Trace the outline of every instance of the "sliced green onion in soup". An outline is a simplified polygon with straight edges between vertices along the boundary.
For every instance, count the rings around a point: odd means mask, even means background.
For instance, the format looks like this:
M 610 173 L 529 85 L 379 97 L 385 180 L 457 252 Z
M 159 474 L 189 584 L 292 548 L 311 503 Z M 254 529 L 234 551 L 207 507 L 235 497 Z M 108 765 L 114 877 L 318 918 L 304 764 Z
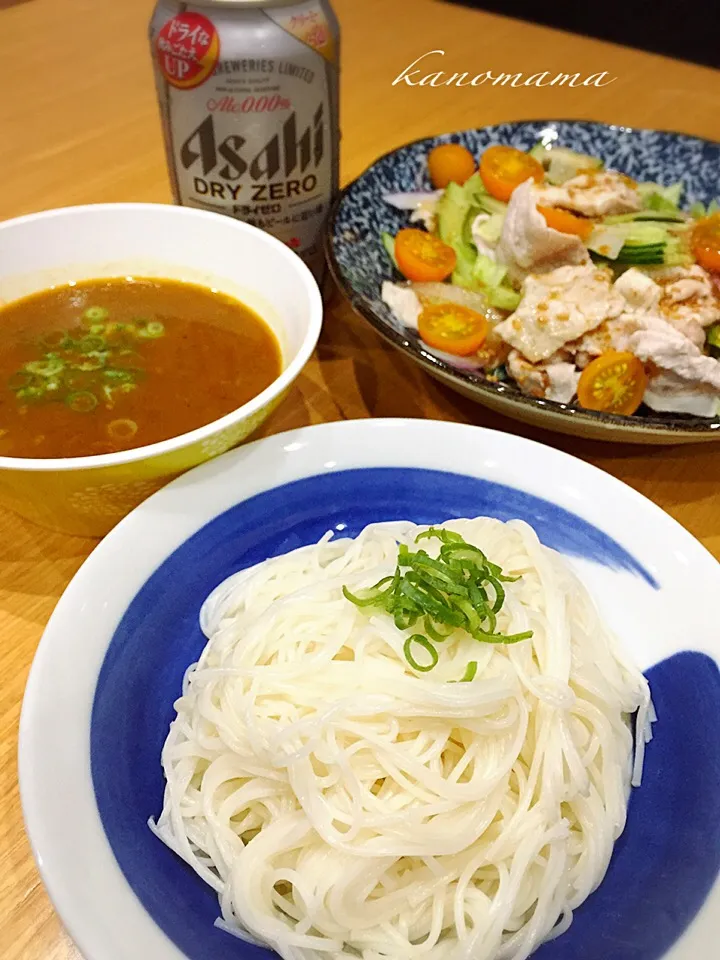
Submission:
M 105 308 L 98 306 L 91 306 L 84 311 L 83 315 L 83 319 L 92 323 L 99 323 L 108 319 L 109 315 L 109 311 Z
M 93 351 L 85 355 L 85 359 L 81 362 L 72 365 L 72 369 L 78 370 L 82 372 L 92 372 L 103 368 L 106 362 L 108 355 L 108 351 Z
M 164 324 L 159 321 L 151 321 L 143 328 L 139 329 L 138 334 L 139 338 L 151 339 L 155 339 L 163 336 L 165 332 Z
M 43 377 L 54 377 L 64 369 L 65 365 L 64 361 L 57 357 L 52 356 L 40 361 L 30 361 L 24 365 L 24 370 L 33 375 Z
M 45 388 L 33 385 L 30 385 L 17 391 L 16 397 L 21 400 L 27 400 L 32 401 L 41 399 L 45 394 Z
M 93 353 L 101 350 L 107 346 L 107 340 L 102 336 L 91 334 L 83 337 L 78 343 L 78 349 L 84 353 Z
M 98 401 L 95 395 L 89 391 L 78 391 L 67 396 L 65 400 L 66 405 L 72 410 L 76 412 L 87 413 L 95 409 L 98 405 Z
M 136 422 L 130 419 L 117 419 L 109 423 L 107 427 L 107 432 L 111 439 L 119 441 L 123 441 L 128 440 L 135 436 L 138 430 L 138 426 Z

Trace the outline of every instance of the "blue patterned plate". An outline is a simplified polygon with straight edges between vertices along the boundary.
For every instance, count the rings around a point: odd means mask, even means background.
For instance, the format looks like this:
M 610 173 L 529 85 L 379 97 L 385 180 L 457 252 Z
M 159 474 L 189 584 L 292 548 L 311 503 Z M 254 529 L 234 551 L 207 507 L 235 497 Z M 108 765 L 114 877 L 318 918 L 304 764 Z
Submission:
M 204 598 L 226 577 L 263 559 L 318 540 L 328 529 L 352 536 L 370 522 L 406 518 L 422 524 L 481 514 L 529 521 L 544 543 L 564 553 L 635 661 L 647 672 L 659 718 L 647 751 L 643 785 L 633 793 L 627 824 L 603 884 L 577 912 L 569 932 L 538 950 L 535 960 L 711 960 L 720 939 L 720 640 L 711 601 L 720 593 L 720 566 L 695 539 L 651 502 L 600 470 L 556 450 L 517 437 L 465 425 L 417 420 L 362 420 L 311 427 L 257 441 L 182 476 L 140 506 L 99 545 L 63 595 L 45 631 L 29 679 L 22 713 L 19 758 L 21 792 L 28 833 L 44 880 L 63 921 L 88 960 L 272 960 L 271 953 L 245 944 L 212 925 L 219 912 L 216 896 L 193 871 L 152 834 L 146 823 L 161 812 L 164 786 L 160 755 L 185 672 L 205 645 L 197 619 Z
M 353 306 L 380 334 L 436 377 L 461 393 L 508 416 L 549 429 L 595 439 L 651 443 L 696 442 L 720 438 L 720 417 L 713 420 L 685 415 L 651 414 L 626 417 L 587 411 L 575 406 L 524 396 L 513 383 L 490 383 L 480 372 L 461 368 L 462 364 L 434 354 L 414 334 L 395 319 L 380 297 L 382 281 L 394 279 L 392 268 L 380 241 L 381 232 L 395 233 L 408 223 L 408 214 L 393 208 L 382 199 L 388 193 L 431 189 L 425 159 L 436 144 L 454 142 L 463 144 L 477 157 L 491 144 L 509 144 L 527 151 L 541 138 L 554 138 L 565 147 L 603 158 L 607 166 L 621 171 L 638 180 L 669 184 L 682 180 L 685 185 L 684 206 L 699 200 L 706 204 L 720 194 L 720 143 L 670 132 L 639 129 L 581 121 L 536 121 L 501 124 L 419 140 L 383 155 L 341 193 L 330 220 L 326 237 L 326 254 L 335 279 Z

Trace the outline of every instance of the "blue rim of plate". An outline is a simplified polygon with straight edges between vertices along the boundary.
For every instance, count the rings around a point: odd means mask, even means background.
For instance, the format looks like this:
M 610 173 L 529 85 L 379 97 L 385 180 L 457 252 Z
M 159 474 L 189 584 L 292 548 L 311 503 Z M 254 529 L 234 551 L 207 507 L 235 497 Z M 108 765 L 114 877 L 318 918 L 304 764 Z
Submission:
M 572 422 L 617 427 L 629 433 L 651 431 L 668 434 L 669 441 L 673 433 L 716 434 L 720 440 L 720 416 L 713 419 L 693 416 L 652 415 L 626 416 L 587 410 L 572 404 L 530 397 L 522 393 L 513 385 L 490 382 L 481 374 L 463 370 L 436 356 L 385 322 L 370 305 L 363 294 L 357 292 L 349 281 L 335 254 L 335 241 L 337 222 L 344 202 L 361 181 L 380 164 L 401 151 L 417 146 L 447 141 L 451 138 L 482 131 L 493 131 L 499 127 L 551 126 L 561 124 L 573 125 L 581 129 L 605 130 L 609 135 L 616 131 L 626 134 L 657 134 L 720 149 L 720 142 L 671 130 L 623 126 L 575 119 L 538 119 L 512 121 L 419 138 L 400 145 L 380 155 L 363 172 L 344 187 L 336 198 L 329 215 L 324 236 L 325 255 L 332 277 L 350 303 L 354 311 L 368 321 L 378 334 L 393 345 L 408 353 L 412 359 L 429 372 L 493 398 L 501 397 L 529 410 L 548 410 L 565 415 Z

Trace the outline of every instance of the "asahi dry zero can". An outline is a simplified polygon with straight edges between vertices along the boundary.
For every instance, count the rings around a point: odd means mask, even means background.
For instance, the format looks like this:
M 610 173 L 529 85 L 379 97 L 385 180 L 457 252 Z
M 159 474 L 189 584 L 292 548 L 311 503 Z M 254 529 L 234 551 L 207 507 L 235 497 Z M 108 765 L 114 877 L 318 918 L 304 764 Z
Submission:
M 200 0 L 194 3 L 159 0 L 151 22 L 150 38 L 172 187 L 176 203 L 231 215 L 270 232 L 293 248 L 320 278 L 323 268 L 322 231 L 338 185 L 339 126 L 339 27 L 328 0 Z

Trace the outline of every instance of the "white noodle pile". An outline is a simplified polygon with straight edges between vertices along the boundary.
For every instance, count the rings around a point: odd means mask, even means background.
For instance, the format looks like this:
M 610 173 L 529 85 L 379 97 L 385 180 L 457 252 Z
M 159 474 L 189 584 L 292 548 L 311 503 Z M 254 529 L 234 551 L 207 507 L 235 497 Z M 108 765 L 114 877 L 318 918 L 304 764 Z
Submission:
M 163 812 L 153 830 L 218 893 L 222 916 L 217 925 L 244 939 L 272 946 L 285 960 L 324 960 L 331 957 L 400 960 L 523 960 L 543 941 L 568 929 L 574 911 L 600 883 L 625 822 L 631 780 L 638 784 L 652 717 L 649 689 L 643 675 L 622 657 L 583 586 L 557 553 L 542 546 L 528 524 L 480 518 L 443 523 L 486 552 L 505 572 L 523 574 L 508 590 L 497 628 L 507 634 L 533 629 L 533 639 L 513 645 L 480 644 L 459 630 L 438 647 L 439 663 L 431 673 L 415 673 L 402 655 L 405 636 L 384 613 L 361 610 L 342 597 L 342 584 L 356 591 L 394 572 L 398 541 L 412 546 L 422 528 L 409 523 L 370 525 L 356 539 L 324 540 L 261 564 L 223 584 L 206 602 L 200 620 L 209 642 L 198 664 L 189 670 L 162 757 L 167 783 Z M 474 681 L 452 684 L 463 676 L 468 660 L 479 661 Z M 634 751 L 629 717 L 637 710 L 638 748 Z M 424 539 L 422 548 L 436 555 L 439 543 Z

